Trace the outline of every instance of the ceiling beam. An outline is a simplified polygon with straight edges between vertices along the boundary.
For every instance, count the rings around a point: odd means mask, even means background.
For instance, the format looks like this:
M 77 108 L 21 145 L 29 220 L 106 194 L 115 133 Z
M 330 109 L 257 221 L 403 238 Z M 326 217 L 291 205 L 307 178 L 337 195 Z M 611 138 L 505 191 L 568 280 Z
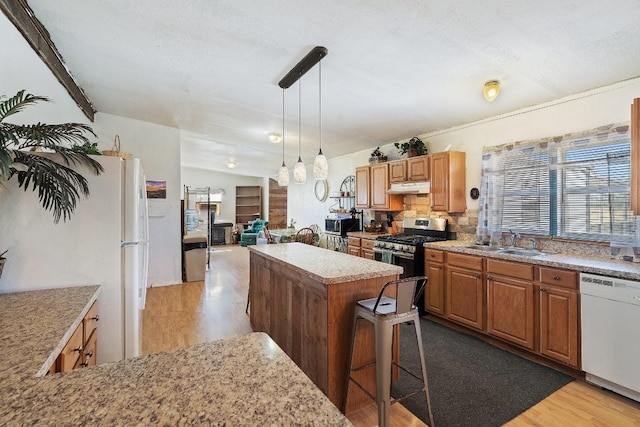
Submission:
M 94 120 L 94 115 L 95 111 L 92 106 L 90 101 L 79 86 L 78 86 L 65 65 L 63 59 L 51 39 L 48 32 L 36 17 L 31 9 L 28 5 L 26 0 L 0 0 L 0 9 L 20 32 L 66 90 L 79 107 L 92 123 Z

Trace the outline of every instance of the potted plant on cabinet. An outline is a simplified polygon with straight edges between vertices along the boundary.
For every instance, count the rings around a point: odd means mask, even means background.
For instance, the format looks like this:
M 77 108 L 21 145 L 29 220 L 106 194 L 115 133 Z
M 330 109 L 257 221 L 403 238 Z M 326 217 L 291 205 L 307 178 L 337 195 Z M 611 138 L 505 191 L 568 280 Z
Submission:
M 5 252 L 0 253 L 0 278 L 2 275 L 2 273 L 4 265 L 6 261 L 6 258 L 3 256 L 9 251 L 7 250 L 3 251 Z
M 400 156 L 408 152 L 408 157 L 418 156 L 427 154 L 427 148 L 424 142 L 417 137 L 412 137 L 408 142 L 400 143 L 397 142 L 393 145 L 400 151 Z
M 369 161 L 370 165 L 371 164 L 386 162 L 387 160 L 387 156 L 383 155 L 385 154 L 380 150 L 380 147 L 378 147 L 374 150 L 373 150 L 370 156 Z
M 88 181 L 78 172 L 71 167 L 80 165 L 88 167 L 90 171 L 98 175 L 103 171 L 102 165 L 83 152 L 74 150 L 67 145 L 92 145 L 84 133 L 96 136 L 89 126 L 79 123 L 47 124 L 42 123 L 23 125 L 6 122 L 7 118 L 38 102 L 50 100 L 45 97 L 31 95 L 22 90 L 10 99 L 0 95 L 0 185 L 16 176 L 19 189 L 38 191 L 38 197 L 43 208 L 52 211 L 54 222 L 58 223 L 61 218 L 66 221 L 74 211 L 80 196 L 89 197 Z M 56 156 L 43 155 L 43 152 L 56 153 Z

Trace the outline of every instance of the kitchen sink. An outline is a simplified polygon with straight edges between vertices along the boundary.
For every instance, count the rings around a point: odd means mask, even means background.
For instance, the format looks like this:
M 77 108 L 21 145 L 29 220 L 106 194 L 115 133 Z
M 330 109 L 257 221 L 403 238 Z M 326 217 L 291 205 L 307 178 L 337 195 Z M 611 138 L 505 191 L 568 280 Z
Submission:
M 503 248 L 496 252 L 498 253 L 525 256 L 532 256 L 530 257 L 545 255 L 548 253 L 533 249 L 511 248 Z
M 472 249 L 485 252 L 491 252 L 499 254 L 503 254 L 525 256 L 533 257 L 538 256 L 550 254 L 548 252 L 544 252 L 534 249 L 529 249 L 514 247 L 495 247 L 483 245 L 473 244 L 469 244 L 464 246 L 465 248 Z
M 473 244 L 463 246 L 466 248 L 483 251 L 492 252 L 496 252 L 501 250 L 504 248 L 494 247 L 490 246 Z

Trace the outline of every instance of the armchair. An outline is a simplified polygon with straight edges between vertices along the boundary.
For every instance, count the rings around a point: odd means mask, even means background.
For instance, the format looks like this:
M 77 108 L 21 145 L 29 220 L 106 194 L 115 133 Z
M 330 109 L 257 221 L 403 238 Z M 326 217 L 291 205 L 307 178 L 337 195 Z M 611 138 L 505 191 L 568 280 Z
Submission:
M 249 245 L 256 245 L 256 240 L 258 235 L 261 230 L 268 225 L 268 221 L 261 219 L 255 219 L 247 229 L 242 232 L 240 242 L 241 246 L 245 247 Z

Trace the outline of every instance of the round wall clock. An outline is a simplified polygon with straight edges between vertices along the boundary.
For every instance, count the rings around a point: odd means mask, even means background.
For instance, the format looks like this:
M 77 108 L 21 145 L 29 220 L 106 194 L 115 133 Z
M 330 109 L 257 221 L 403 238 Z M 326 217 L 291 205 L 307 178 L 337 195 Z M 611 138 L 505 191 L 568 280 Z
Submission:
M 327 201 L 326 200 L 328 196 L 328 184 L 327 180 L 317 180 L 314 187 L 315 197 L 321 202 Z

